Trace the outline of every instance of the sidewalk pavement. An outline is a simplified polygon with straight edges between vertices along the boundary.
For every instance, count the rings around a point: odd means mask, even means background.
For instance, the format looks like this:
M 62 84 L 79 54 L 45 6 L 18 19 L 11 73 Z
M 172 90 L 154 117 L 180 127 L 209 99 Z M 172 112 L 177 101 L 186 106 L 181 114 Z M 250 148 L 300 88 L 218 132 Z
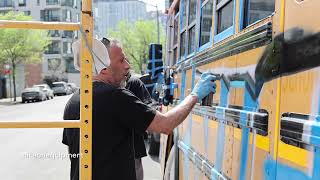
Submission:
M 6 106 L 11 105 L 20 104 L 22 101 L 21 97 L 16 97 L 16 101 L 14 103 L 14 100 L 13 102 L 14 98 L 8 98 L 0 99 L 0 105 L 5 105 Z

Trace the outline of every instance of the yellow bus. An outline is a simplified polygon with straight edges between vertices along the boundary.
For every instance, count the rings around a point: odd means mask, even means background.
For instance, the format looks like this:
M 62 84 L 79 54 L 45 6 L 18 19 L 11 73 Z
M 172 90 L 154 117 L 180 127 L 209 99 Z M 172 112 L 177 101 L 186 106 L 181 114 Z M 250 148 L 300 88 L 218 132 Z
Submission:
M 168 11 L 166 55 L 166 72 L 174 74 L 174 82 L 179 85 L 174 91 L 172 104 L 166 106 L 168 110 L 180 102 L 191 90 L 198 78 L 198 72 L 210 71 L 221 76 L 217 82 L 217 91 L 209 106 L 196 105 L 185 121 L 169 137 L 162 135 L 161 140 L 161 155 L 162 173 L 165 178 L 186 180 L 191 179 L 292 179 L 320 179 L 320 41 L 319 0 L 173 0 Z

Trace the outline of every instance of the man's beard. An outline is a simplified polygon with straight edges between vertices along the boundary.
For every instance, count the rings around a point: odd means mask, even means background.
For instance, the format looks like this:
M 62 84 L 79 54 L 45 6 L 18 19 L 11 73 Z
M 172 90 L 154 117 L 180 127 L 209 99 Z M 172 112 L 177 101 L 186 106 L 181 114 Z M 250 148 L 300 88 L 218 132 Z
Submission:
M 125 88 L 127 83 L 127 82 L 128 81 L 125 80 L 121 81 L 119 88 L 120 87 L 121 88 Z

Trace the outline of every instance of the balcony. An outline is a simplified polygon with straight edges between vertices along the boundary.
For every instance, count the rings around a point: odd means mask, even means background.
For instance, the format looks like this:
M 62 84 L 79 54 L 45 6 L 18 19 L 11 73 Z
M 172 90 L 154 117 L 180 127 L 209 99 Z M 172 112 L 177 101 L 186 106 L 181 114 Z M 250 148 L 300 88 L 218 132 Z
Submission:
M 0 8 L 9 7 L 14 7 L 14 4 L 12 0 L 0 0 Z
M 74 3 L 73 0 L 62 0 L 61 2 L 61 6 L 63 6 L 74 7 Z
M 60 0 L 46 0 L 46 5 L 60 5 Z
M 60 18 L 61 14 L 60 16 L 60 11 L 55 9 L 54 10 L 50 9 L 46 9 L 48 10 L 41 10 L 40 15 L 41 13 L 41 21 L 54 21 L 54 22 L 58 21 L 58 22 L 62 20 Z

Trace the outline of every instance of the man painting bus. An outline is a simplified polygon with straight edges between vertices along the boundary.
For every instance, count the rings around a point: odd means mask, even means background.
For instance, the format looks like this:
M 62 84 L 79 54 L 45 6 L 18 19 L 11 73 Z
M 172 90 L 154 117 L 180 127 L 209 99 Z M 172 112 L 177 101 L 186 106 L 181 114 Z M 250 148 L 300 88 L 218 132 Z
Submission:
M 214 83 L 215 77 L 209 73 L 203 73 L 197 84 L 189 95 L 178 105 L 166 113 L 162 113 L 153 109 L 142 102 L 129 91 L 121 87 L 126 80 L 129 73 L 130 65 L 123 51 L 120 43 L 113 39 L 107 46 L 110 58 L 110 66 L 104 68 L 94 77 L 93 88 L 93 97 L 92 130 L 93 134 L 92 139 L 92 180 L 116 179 L 123 180 L 136 180 L 133 139 L 133 133 L 136 132 L 141 134 L 147 131 L 168 134 L 184 120 L 191 111 L 196 102 L 202 99 L 211 92 L 215 93 L 216 84 Z M 76 92 L 66 105 L 64 119 L 72 119 L 79 118 L 80 110 L 80 94 Z M 79 140 L 77 136 L 74 136 L 74 131 L 69 129 L 65 129 L 65 133 L 64 143 L 68 145 L 70 152 L 79 153 Z M 72 168 L 71 176 L 72 180 L 79 179 L 78 161 L 71 158 L 72 164 L 77 167 Z

